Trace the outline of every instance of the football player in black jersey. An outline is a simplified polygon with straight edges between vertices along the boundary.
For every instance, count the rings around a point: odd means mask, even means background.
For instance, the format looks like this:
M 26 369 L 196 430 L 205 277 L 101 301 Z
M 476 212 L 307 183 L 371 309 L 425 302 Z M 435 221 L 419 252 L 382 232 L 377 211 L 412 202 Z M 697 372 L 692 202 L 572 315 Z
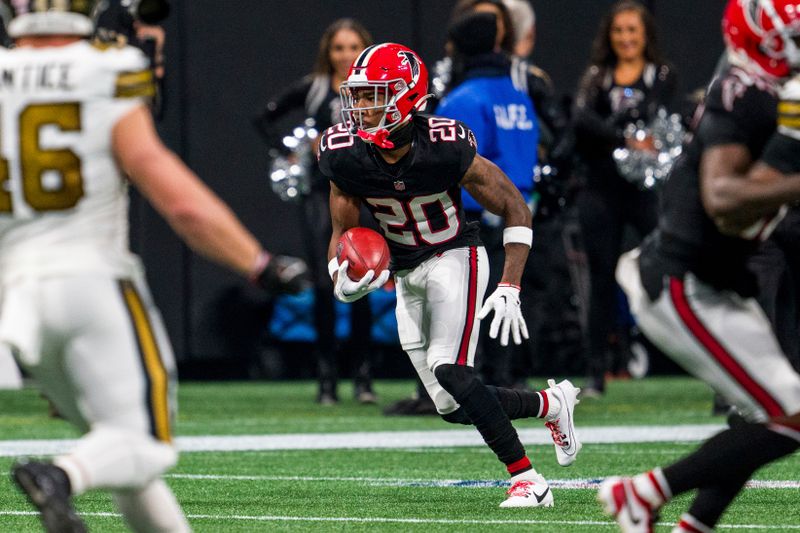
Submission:
M 506 346 L 510 336 L 517 345 L 529 335 L 520 311 L 519 282 L 532 240 L 531 214 L 518 190 L 496 165 L 476 154 L 476 139 L 466 124 L 450 119 L 422 114 L 427 98 L 428 72 L 416 53 L 399 44 L 385 43 L 367 48 L 355 61 L 342 88 L 344 123 L 328 129 L 320 140 L 320 169 L 331 181 L 332 236 L 329 252 L 329 271 L 334 281 L 336 298 L 349 303 L 386 284 L 390 272 L 369 272 L 359 281 L 349 280 L 346 260 L 338 265 L 335 248 L 342 233 L 358 224 L 359 205 L 363 202 L 373 214 L 390 246 L 398 303 L 396 309 L 400 340 L 444 421 L 475 425 L 487 444 L 507 467 L 512 483 L 502 507 L 553 506 L 553 497 L 545 480 L 534 470 L 510 420 L 525 417 L 542 417 L 553 434 L 558 462 L 565 466 L 572 463 L 581 446 L 576 438 L 572 416 L 578 390 L 567 381 L 549 381 L 550 388 L 536 392 L 487 387 L 477 379 L 473 367 L 480 320 L 495 311 L 489 334 Z M 488 209 L 505 218 L 505 263 L 501 283 L 480 309 L 488 278 L 488 260 L 475 226 L 465 221 L 461 201 L 462 185 Z
M 746 420 L 712 437 L 694 453 L 672 465 L 629 478 L 608 478 L 600 488 L 599 499 L 625 532 L 651 532 L 658 509 L 676 495 L 699 488 L 689 512 L 683 515 L 674 532 L 710 532 L 728 506 L 757 468 L 795 451 L 800 445 L 800 377 L 790 366 L 762 309 L 755 300 L 756 280 L 745 263 L 780 220 L 788 204 L 800 201 L 800 180 L 787 179 L 775 169 L 764 165 L 765 160 L 780 169 L 796 171 L 798 167 L 780 168 L 787 156 L 797 162 L 797 143 L 783 138 L 771 139 L 775 133 L 778 92 L 793 72 L 800 70 L 800 49 L 797 45 L 800 14 L 789 0 L 730 0 L 722 21 L 730 64 L 712 82 L 693 138 L 665 184 L 658 229 L 637 249 L 621 258 L 616 277 L 625 290 L 641 330 L 667 354 L 738 407 Z M 781 103 L 787 125 L 800 120 L 800 103 Z

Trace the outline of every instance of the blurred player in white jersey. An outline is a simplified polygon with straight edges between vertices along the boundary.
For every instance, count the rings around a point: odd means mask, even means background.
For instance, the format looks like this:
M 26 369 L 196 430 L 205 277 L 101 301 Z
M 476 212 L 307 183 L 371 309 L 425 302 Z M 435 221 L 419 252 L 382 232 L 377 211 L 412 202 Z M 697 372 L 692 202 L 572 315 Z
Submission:
M 48 462 L 20 462 L 11 469 L 14 479 L 40 511 L 47 532 L 83 532 L 86 528 L 71 504 L 72 496 L 97 488 L 110 490 L 129 526 L 136 531 L 189 531 L 189 526 L 175 498 L 159 476 L 176 463 L 177 453 L 172 443 L 175 367 L 166 333 L 146 287 L 139 260 L 128 250 L 127 183 L 122 171 L 192 249 L 272 290 L 296 290 L 306 267 L 299 259 L 270 256 L 229 210 L 157 137 L 146 101 L 153 91 L 152 75 L 143 53 L 131 47 L 97 48 L 84 38 L 92 34 L 95 0 L 2 0 L 0 7 L 15 47 L 0 52 L 0 341 L 11 345 L 19 362 L 37 382 L 62 415 L 86 433 L 71 452 Z

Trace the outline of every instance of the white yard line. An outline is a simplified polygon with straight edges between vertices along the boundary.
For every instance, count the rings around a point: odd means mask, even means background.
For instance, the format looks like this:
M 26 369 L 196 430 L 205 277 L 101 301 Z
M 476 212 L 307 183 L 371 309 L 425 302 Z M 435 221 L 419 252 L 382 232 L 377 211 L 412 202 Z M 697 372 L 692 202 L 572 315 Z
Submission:
M 362 517 L 318 517 L 308 516 L 232 515 L 218 515 L 190 514 L 186 516 L 191 520 L 207 520 L 269 522 L 294 522 L 383 523 L 412 524 L 481 525 L 569 525 L 586 526 L 617 527 L 615 523 L 607 521 L 553 520 L 511 520 L 489 519 L 485 520 L 420 518 Z M 794 524 L 780 524 L 776 525 L 756 524 L 725 524 L 717 526 L 717 529 L 735 529 L 800 530 L 800 525 Z M 39 513 L 27 511 L 0 511 L 0 516 L 35 516 Z M 121 518 L 120 514 L 101 512 L 87 512 L 80 515 L 86 517 L 102 517 Z M 660 522 L 655 525 L 672 525 Z
M 481 446 L 485 445 L 475 429 L 459 429 L 455 430 L 359 432 L 342 433 L 180 437 L 175 440 L 181 452 L 347 449 L 361 448 L 394 449 Z M 652 442 L 694 442 L 703 440 L 720 431 L 726 426 L 706 424 L 702 425 L 584 427 L 578 429 L 578 434 L 584 444 L 602 444 Z M 74 446 L 75 440 L 0 440 L 0 456 L 41 455 L 52 455 L 62 453 Z M 549 433 L 546 429 L 525 428 L 518 431 L 523 443 L 531 445 L 553 444 Z
M 508 486 L 508 480 L 493 480 L 405 479 L 389 478 L 318 476 L 277 476 L 255 475 L 201 474 L 173 474 L 165 474 L 166 478 L 178 479 L 224 481 L 287 481 L 310 482 L 351 482 L 379 486 L 418 487 L 429 488 L 494 488 Z M 602 478 L 585 478 L 583 479 L 548 479 L 548 484 L 555 489 L 597 489 L 603 480 Z M 790 480 L 755 480 L 747 483 L 747 488 L 760 489 L 800 489 L 800 481 Z

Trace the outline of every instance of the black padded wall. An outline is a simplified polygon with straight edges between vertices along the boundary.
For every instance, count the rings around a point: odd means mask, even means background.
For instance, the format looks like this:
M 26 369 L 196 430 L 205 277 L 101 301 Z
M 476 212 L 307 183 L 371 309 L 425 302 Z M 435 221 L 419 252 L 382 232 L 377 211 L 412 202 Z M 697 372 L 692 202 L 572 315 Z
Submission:
M 299 219 L 296 207 L 279 201 L 270 191 L 266 176 L 268 162 L 265 147 L 250 123 L 268 97 L 311 70 L 322 30 L 336 18 L 352 15 L 366 25 L 377 41 L 398 41 L 416 49 L 429 65 L 442 55 L 447 21 L 455 0 L 234 0 L 177 0 L 168 27 L 166 113 L 159 126 L 165 139 L 240 216 L 244 223 L 269 247 L 280 252 L 301 253 L 296 230 Z M 132 214 L 132 242 L 145 261 L 154 295 L 163 313 L 179 359 L 224 357 L 228 355 L 215 324 L 220 320 L 217 303 L 224 293 L 244 287 L 245 281 L 187 252 L 159 217 L 140 200 L 134 199 Z M 723 48 L 718 25 L 724 1 L 652 0 L 647 2 L 657 17 L 663 49 L 678 71 L 682 92 L 705 85 Z M 607 0 L 537 0 L 538 38 L 533 60 L 550 73 L 560 93 L 571 94 L 586 63 L 598 21 L 611 2 Z

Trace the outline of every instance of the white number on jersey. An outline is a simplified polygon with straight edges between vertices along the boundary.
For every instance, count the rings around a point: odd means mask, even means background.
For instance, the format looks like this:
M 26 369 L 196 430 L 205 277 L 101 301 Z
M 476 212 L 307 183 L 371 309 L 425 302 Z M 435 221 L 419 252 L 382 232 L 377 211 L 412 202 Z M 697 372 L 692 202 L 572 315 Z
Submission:
M 436 142 L 440 141 L 447 142 L 452 142 L 456 140 L 456 120 L 438 117 L 431 117 L 428 119 L 429 125 L 429 135 L 431 142 Z
M 447 191 L 439 193 L 416 197 L 407 202 L 402 202 L 393 198 L 365 198 L 366 202 L 375 207 L 374 216 L 379 223 L 386 238 L 403 245 L 412 246 L 418 246 L 422 244 L 437 245 L 452 239 L 458 234 L 460 224 L 458 218 L 457 208 Z M 432 229 L 426 210 L 436 209 L 441 211 L 446 224 L 443 228 L 436 230 Z M 410 217 L 414 224 L 414 231 L 409 231 L 405 229 Z M 384 212 L 381 208 L 388 210 Z
M 324 151 L 327 149 L 334 150 L 353 146 L 354 142 L 354 136 L 347 130 L 343 124 L 336 124 L 327 131 L 320 144 L 320 151 Z

